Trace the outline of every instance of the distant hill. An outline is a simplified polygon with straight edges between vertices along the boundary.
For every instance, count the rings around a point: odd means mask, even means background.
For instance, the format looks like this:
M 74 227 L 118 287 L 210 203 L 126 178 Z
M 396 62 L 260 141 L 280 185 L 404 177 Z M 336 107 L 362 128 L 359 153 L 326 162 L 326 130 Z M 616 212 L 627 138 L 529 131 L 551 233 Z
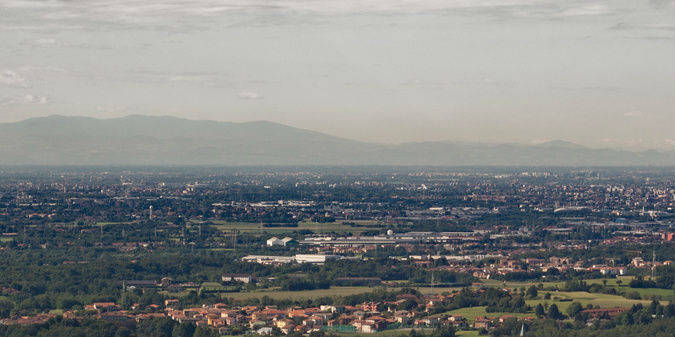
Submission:
M 172 117 L 156 117 L 133 115 L 121 118 L 107 119 L 55 116 L 29 119 L 21 122 L 0 124 L 0 165 L 217 165 L 221 166 L 258 165 L 492 165 L 599 166 L 668 166 L 675 165 L 675 152 L 646 151 L 642 152 L 587 148 L 573 143 L 556 141 L 536 145 L 445 142 L 420 142 L 391 145 L 361 142 L 269 122 L 254 122 L 236 123 L 188 120 Z

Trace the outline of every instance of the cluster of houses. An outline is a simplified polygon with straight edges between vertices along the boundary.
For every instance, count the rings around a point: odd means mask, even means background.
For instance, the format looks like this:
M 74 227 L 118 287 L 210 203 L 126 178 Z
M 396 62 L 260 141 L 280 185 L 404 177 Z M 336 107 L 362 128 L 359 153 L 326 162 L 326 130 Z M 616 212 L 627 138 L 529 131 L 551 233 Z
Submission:
M 121 324 L 132 324 L 146 319 L 167 317 L 181 323 L 192 323 L 198 326 L 210 327 L 226 334 L 230 327 L 238 327 L 262 335 L 268 335 L 278 332 L 288 334 L 293 332 L 305 334 L 318 331 L 354 332 L 371 333 L 387 329 L 394 329 L 404 327 L 431 327 L 441 325 L 451 325 L 456 328 L 491 329 L 500 325 L 508 320 L 515 319 L 529 321 L 534 320 L 535 316 L 517 317 L 506 314 L 489 317 L 484 316 L 476 317 L 472 323 L 460 315 L 433 314 L 433 309 L 441 303 L 452 298 L 457 293 L 416 296 L 412 294 L 399 294 L 393 301 L 366 302 L 351 306 L 326 305 L 305 308 L 297 307 L 279 308 L 275 306 L 241 306 L 219 303 L 190 308 L 179 308 L 179 299 L 166 299 L 163 307 L 154 304 L 139 311 L 138 305 L 133 305 L 130 310 L 122 310 L 120 306 L 112 302 L 99 302 L 88 305 L 81 311 L 65 311 L 62 316 L 69 319 L 81 319 L 85 317 L 92 317 Z M 0 324 L 13 325 L 24 325 L 41 324 L 58 316 L 54 314 L 39 314 L 34 316 L 17 317 L 0 320 Z M 584 309 L 590 320 L 608 319 L 620 314 L 630 308 Z M 405 310 L 405 304 L 410 301 L 420 304 L 416 310 Z M 233 280 L 247 276 L 242 274 L 227 274 L 222 277 Z
M 604 261 L 607 263 L 595 264 L 590 264 L 586 261 L 580 260 L 576 261 L 572 261 L 568 258 L 552 257 L 545 259 L 533 258 L 513 259 L 497 254 L 490 255 L 475 255 L 482 258 L 468 260 L 470 259 L 457 259 L 453 256 L 429 255 L 412 255 L 406 258 L 394 257 L 395 258 L 409 260 L 416 265 L 423 267 L 440 269 L 471 274 L 478 278 L 485 279 L 489 279 L 495 276 L 518 272 L 547 272 L 552 269 L 556 269 L 561 272 L 567 270 L 594 272 L 598 272 L 604 276 L 620 276 L 627 275 L 628 268 L 649 268 L 655 266 L 668 265 L 672 264 L 672 261 L 655 262 L 645 261 L 641 257 L 634 258 L 630 264 L 625 266 L 616 266 L 610 261 Z M 478 267 L 471 263 L 481 259 L 490 259 L 499 261 Z M 447 261 L 447 265 L 437 266 L 435 261 L 443 258 Z
M 0 325 L 30 325 L 43 324 L 53 318 L 55 318 L 59 315 L 46 313 L 44 314 L 39 314 L 32 316 L 22 316 L 4 319 L 0 319 Z
M 95 302 L 90 305 L 86 305 L 84 310 L 69 310 L 60 315 L 53 313 L 43 313 L 31 316 L 22 316 L 9 318 L 0 320 L 0 325 L 27 325 L 44 324 L 50 320 L 60 316 L 66 319 L 71 319 L 80 320 L 86 318 L 93 318 L 110 321 L 122 324 L 131 324 L 146 319 L 167 317 L 159 305 L 152 305 L 148 308 L 150 312 L 145 311 L 141 313 L 137 312 L 138 304 L 134 304 L 130 310 L 122 310 L 120 306 L 113 302 Z
M 428 327 L 440 324 L 448 324 L 458 327 L 469 327 L 466 319 L 459 315 L 445 316 L 427 316 L 427 313 L 405 310 L 398 310 L 399 305 L 409 300 L 415 295 L 400 294 L 396 301 L 386 302 L 365 302 L 359 305 L 349 306 L 324 305 L 317 307 L 303 308 L 299 307 L 281 308 L 274 306 L 259 307 L 255 306 L 232 306 L 224 304 L 205 305 L 200 307 L 183 309 L 172 309 L 168 302 L 166 312 L 167 316 L 182 323 L 191 322 L 199 326 L 209 326 L 223 330 L 230 326 L 241 326 L 261 334 L 270 334 L 277 329 L 285 334 L 296 332 L 305 334 L 317 331 L 335 331 L 346 332 L 350 331 L 368 333 L 399 327 L 408 326 Z M 424 297 L 425 308 L 429 310 L 439 301 L 445 299 L 444 295 L 432 295 Z

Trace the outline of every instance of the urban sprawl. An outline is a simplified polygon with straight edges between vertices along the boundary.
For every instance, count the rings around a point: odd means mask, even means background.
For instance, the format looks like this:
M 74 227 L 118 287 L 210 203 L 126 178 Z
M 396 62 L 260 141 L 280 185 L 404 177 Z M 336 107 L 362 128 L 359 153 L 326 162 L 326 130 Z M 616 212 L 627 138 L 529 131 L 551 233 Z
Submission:
M 116 336 L 329 335 L 389 334 L 411 336 L 602 336 L 635 335 L 672 336 L 675 330 L 674 279 L 675 170 L 664 168 L 386 168 L 382 167 L 290 168 L 0 168 L 0 336 L 48 335 L 53 331 Z

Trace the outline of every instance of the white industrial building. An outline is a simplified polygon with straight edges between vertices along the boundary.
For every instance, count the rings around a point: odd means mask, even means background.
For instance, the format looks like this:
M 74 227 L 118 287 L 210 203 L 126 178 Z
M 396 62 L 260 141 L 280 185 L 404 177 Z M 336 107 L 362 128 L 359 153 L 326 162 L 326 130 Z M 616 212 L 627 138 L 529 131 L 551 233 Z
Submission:
M 289 237 L 285 237 L 282 239 L 280 239 L 276 237 L 272 237 L 266 241 L 267 246 L 271 247 L 276 246 L 286 246 L 296 241 L 294 239 Z

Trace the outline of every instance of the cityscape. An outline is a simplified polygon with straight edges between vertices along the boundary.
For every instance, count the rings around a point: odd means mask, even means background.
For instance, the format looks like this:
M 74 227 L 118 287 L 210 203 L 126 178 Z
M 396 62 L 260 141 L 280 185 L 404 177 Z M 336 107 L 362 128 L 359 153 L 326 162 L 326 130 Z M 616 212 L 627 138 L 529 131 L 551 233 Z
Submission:
M 302 168 L 63 168 L 4 168 L 0 174 L 0 248 L 3 270 L 0 279 L 0 331 L 19 336 L 36 327 L 76 326 L 94 331 L 107 327 L 119 334 L 142 334 L 145 329 L 164 329 L 174 336 L 271 335 L 430 334 L 436 336 L 598 334 L 653 328 L 654 335 L 671 335 L 673 316 L 675 189 L 672 169 L 646 168 L 370 168 L 366 167 Z

